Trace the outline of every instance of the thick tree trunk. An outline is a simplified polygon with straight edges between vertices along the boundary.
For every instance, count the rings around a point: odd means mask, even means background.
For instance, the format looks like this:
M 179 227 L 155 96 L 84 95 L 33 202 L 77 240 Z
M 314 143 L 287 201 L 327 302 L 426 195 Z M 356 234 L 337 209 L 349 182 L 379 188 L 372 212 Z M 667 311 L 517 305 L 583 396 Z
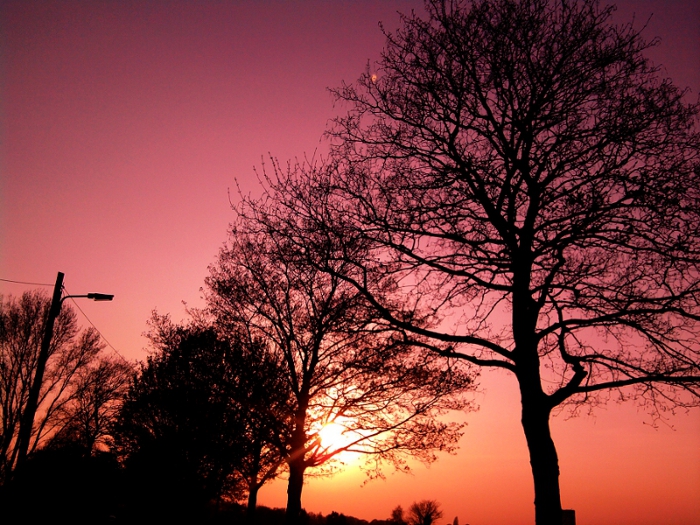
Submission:
M 540 361 L 536 331 L 539 311 L 537 303 L 532 298 L 530 283 L 532 264 L 532 255 L 526 250 L 531 244 L 531 239 L 526 235 L 520 238 L 525 255 L 520 258 L 514 272 L 513 313 L 513 334 L 516 345 L 513 355 L 516 367 L 515 371 L 521 395 L 522 413 L 521 420 L 528 447 L 534 483 L 535 501 L 535 525 L 562 525 L 562 514 L 559 484 L 559 469 L 557 453 L 550 431 L 549 420 L 552 407 L 550 400 L 543 390 L 540 373 Z
M 536 525 L 562 525 L 562 513 L 559 482 L 559 469 L 557 452 L 551 436 L 549 423 L 550 409 L 537 401 L 523 395 L 522 423 L 528 447 L 532 472 L 534 481 L 535 501 L 535 519 Z
M 249 486 L 249 490 L 246 513 L 246 520 L 249 525 L 255 524 L 255 517 L 257 505 L 257 497 L 260 485 L 256 483 L 254 483 Z
M 285 517 L 285 525 L 298 525 L 302 508 L 301 501 L 304 473 L 305 469 L 303 457 L 289 461 L 289 473 L 287 507 Z

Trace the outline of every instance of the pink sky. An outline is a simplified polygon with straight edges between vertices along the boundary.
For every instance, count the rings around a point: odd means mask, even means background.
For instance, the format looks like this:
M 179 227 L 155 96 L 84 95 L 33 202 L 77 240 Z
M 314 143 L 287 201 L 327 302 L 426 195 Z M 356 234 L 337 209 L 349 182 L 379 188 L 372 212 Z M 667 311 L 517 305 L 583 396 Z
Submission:
M 384 45 L 377 21 L 396 27 L 398 11 L 422 10 L 422 3 L 413 1 L 139 1 L 22 1 L 0 2 L 0 279 L 53 284 L 58 270 L 66 273 L 65 287 L 73 294 L 95 291 L 115 294 L 114 303 L 80 302 L 82 309 L 118 352 L 131 359 L 144 359 L 146 342 L 142 335 L 153 308 L 182 319 L 183 303 L 201 305 L 199 289 L 232 220 L 228 191 L 236 200 L 236 179 L 244 192 L 260 193 L 253 169 L 269 152 L 283 161 L 324 148 L 320 140 L 327 120 L 340 112 L 325 88 L 354 81 Z M 577 510 L 578 525 L 700 524 L 700 411 L 670 416 L 671 427 L 652 428 L 633 405 L 611 405 L 590 417 L 554 421 L 554 432 L 561 459 L 563 504 Z M 501 375 L 486 375 L 480 411 L 466 416 L 469 425 L 457 457 L 445 457 L 428 469 L 418 464 L 413 476 L 393 475 L 362 487 L 356 468 L 334 478 L 314 479 L 306 486 L 303 502 L 307 510 L 327 513 L 333 510 L 368 519 L 386 517 L 394 506 L 428 498 L 442 502 L 446 521 L 458 516 L 462 525 L 513 525 L 533 523 L 532 486 L 514 384 Z M 649 54 L 678 85 L 691 88 L 690 101 L 700 94 L 700 1 L 629 0 L 620 2 L 616 20 L 645 22 L 653 12 L 646 34 L 661 37 L 661 44 Z M 280 481 L 261 490 L 260 503 L 283 507 L 285 485 Z M 29 286 L 0 282 L 0 294 L 19 294 Z

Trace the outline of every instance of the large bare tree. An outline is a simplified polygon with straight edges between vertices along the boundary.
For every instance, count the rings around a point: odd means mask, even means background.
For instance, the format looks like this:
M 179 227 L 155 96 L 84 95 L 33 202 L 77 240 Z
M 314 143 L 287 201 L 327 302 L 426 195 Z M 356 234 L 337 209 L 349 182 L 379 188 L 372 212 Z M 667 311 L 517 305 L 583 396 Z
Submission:
M 358 289 L 384 321 L 412 335 L 441 355 L 482 367 L 507 371 L 520 387 L 523 426 L 534 480 L 536 524 L 560 525 L 562 521 L 557 453 L 549 428 L 553 408 L 591 406 L 611 398 L 634 398 L 653 410 L 661 405 L 696 407 L 700 398 L 700 168 L 700 139 L 697 126 L 698 105 L 685 102 L 686 92 L 675 87 L 644 54 L 656 41 L 646 41 L 635 26 L 611 23 L 613 8 L 600 6 L 596 0 L 434 0 L 426 2 L 428 17 L 403 16 L 401 29 L 386 35 L 386 49 L 355 85 L 345 85 L 333 92 L 350 110 L 331 127 L 332 153 L 323 166 L 294 166 L 271 177 L 269 194 L 286 213 L 287 223 L 278 230 L 306 252 L 312 264 Z
M 237 221 L 233 224 L 229 242 L 222 250 L 206 281 L 206 295 L 211 313 L 224 332 L 247 332 L 250 339 L 265 342 L 269 351 L 281 357 L 283 379 L 290 396 L 290 403 L 286 431 L 279 434 L 279 448 L 289 469 L 286 523 L 298 523 L 303 483 L 307 470 L 329 465 L 343 451 L 366 453 L 371 460 L 371 473 L 378 474 L 377 465 L 384 460 L 401 467 L 403 454 L 410 454 L 426 461 L 432 461 L 436 450 L 452 451 L 461 433 L 459 424 L 441 422 L 436 418 L 449 409 L 465 409 L 468 405 L 461 394 L 473 389 L 473 374 L 405 344 L 403 335 L 393 328 L 381 330 L 382 323 L 362 294 L 342 279 L 309 265 L 306 254 L 277 234 L 279 208 L 268 208 L 265 201 L 247 201 L 240 205 Z M 331 444 L 323 439 L 323 427 L 335 423 L 345 439 Z

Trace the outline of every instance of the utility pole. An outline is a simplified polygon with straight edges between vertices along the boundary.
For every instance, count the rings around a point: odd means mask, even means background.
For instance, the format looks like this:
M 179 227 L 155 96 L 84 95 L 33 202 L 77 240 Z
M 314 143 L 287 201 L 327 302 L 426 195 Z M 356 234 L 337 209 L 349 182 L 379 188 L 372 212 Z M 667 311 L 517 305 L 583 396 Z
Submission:
M 34 421 L 39 402 L 39 398 L 45 370 L 48 359 L 55 321 L 60 312 L 63 301 L 69 298 L 86 298 L 96 301 L 111 301 L 114 296 L 109 294 L 95 293 L 89 293 L 85 295 L 70 295 L 62 297 L 64 273 L 58 272 L 48 316 L 45 326 L 39 354 L 37 361 L 35 374 L 30 388 L 26 406 L 21 418 L 17 441 L 17 452 L 15 469 L 21 468 L 26 461 L 29 449 Z
M 26 460 L 31 438 L 31 433 L 37 408 L 44 373 L 49 354 L 50 345 L 53 334 L 54 321 L 60 312 L 62 302 L 61 298 L 64 278 L 64 273 L 58 272 L 48 316 L 45 327 L 39 355 L 37 361 L 36 371 L 30 389 L 26 407 L 20 425 L 18 436 L 18 451 L 16 468 L 20 468 Z

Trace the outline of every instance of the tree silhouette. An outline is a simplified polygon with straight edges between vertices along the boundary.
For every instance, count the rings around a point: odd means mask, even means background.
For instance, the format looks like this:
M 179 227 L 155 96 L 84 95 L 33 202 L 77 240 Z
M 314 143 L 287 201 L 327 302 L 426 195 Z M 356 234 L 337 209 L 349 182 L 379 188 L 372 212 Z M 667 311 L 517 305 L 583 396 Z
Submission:
M 115 427 L 115 438 L 120 454 L 124 457 L 127 473 L 134 485 L 134 512 L 153 516 L 200 516 L 207 504 L 222 497 L 238 500 L 245 486 L 249 492 L 251 519 L 257 492 L 264 482 L 275 477 L 281 461 L 270 441 L 279 432 L 276 403 L 287 399 L 284 385 L 279 384 L 276 363 L 258 347 L 250 348 L 231 338 L 223 338 L 210 327 L 196 320 L 188 325 L 175 325 L 165 316 L 154 315 L 149 336 L 157 352 L 151 356 L 132 385 Z
M 134 372 L 133 367 L 128 363 L 105 357 L 101 357 L 78 371 L 75 378 L 74 392 L 71 398 L 58 412 L 57 417 L 61 422 L 61 429 L 51 438 L 50 443 L 54 446 L 66 445 L 79 446 L 87 456 L 98 450 L 110 450 L 112 442 L 110 431 L 119 411 L 130 380 Z
M 35 374 L 40 347 L 51 300 L 40 291 L 28 291 L 18 298 L 10 296 L 6 298 L 0 297 L 0 485 L 11 478 L 16 465 L 18 450 L 17 435 L 26 408 L 30 388 Z M 76 400 L 80 393 L 79 385 L 82 374 L 99 360 L 102 347 L 99 340 L 99 335 L 94 329 L 79 330 L 74 311 L 65 305 L 56 319 L 47 363 L 39 396 L 38 410 L 32 427 L 29 454 L 34 452 L 65 426 L 66 422 L 62 415 L 67 407 Z
M 130 514 L 154 519 L 158 516 L 192 516 L 201 512 L 207 502 L 222 493 L 234 461 L 221 438 L 235 429 L 226 425 L 226 404 L 215 392 L 221 378 L 221 368 L 213 366 L 214 360 L 209 349 L 218 342 L 212 334 L 175 330 L 154 344 L 158 350 L 141 369 L 130 388 L 114 428 L 115 442 L 119 454 L 123 457 L 130 488 Z M 212 395 L 210 383 L 215 391 Z
M 407 521 L 408 525 L 431 525 L 443 516 L 439 503 L 434 500 L 423 500 L 418 502 L 414 502 L 409 508 Z
M 389 521 L 397 525 L 406 525 L 406 521 L 403 508 L 401 505 L 398 505 L 392 510 Z
M 245 487 L 248 495 L 246 518 L 249 523 L 256 522 L 257 492 L 266 482 L 276 478 L 284 462 L 280 450 L 279 436 L 286 434 L 291 424 L 290 393 L 283 374 L 284 368 L 278 356 L 268 351 L 261 342 L 239 333 L 237 336 L 243 350 L 235 354 L 233 367 L 234 373 L 224 384 L 224 393 L 238 409 L 239 430 L 238 445 L 241 456 L 235 470 L 235 474 Z
M 333 91 L 350 109 L 329 131 L 334 151 L 325 164 L 293 166 L 270 177 L 268 198 L 275 201 L 285 225 L 278 228 L 316 267 L 356 287 L 385 321 L 413 335 L 440 355 L 511 374 L 521 393 L 522 419 L 534 480 L 537 525 L 562 524 L 557 452 L 548 427 L 553 408 L 567 404 L 574 411 L 613 399 L 634 398 L 654 411 L 661 405 L 695 407 L 700 397 L 699 300 L 700 284 L 700 140 L 697 129 L 698 105 L 684 103 L 684 95 L 643 55 L 656 41 L 647 42 L 632 25 L 611 25 L 612 7 L 600 7 L 597 1 L 509 0 L 439 1 L 426 2 L 428 19 L 404 15 L 401 29 L 389 34 L 381 59 L 354 84 Z
M 457 397 L 472 387 L 471 375 L 439 362 L 434 355 L 415 351 L 403 343 L 403 337 L 394 330 L 383 332 L 377 328 L 378 319 L 361 294 L 342 280 L 305 264 L 305 256 L 274 234 L 274 217 L 267 216 L 264 202 L 248 202 L 241 205 L 237 222 L 233 225 L 229 243 L 221 252 L 206 281 L 209 309 L 222 332 L 249 333 L 250 337 L 267 343 L 269 351 L 278 356 L 283 365 L 282 376 L 291 397 L 288 433 L 280 435 L 279 446 L 289 468 L 287 523 L 297 523 L 301 512 L 301 494 L 306 470 L 327 465 L 344 450 L 369 454 L 375 475 L 382 460 L 402 467 L 402 454 L 410 453 L 426 461 L 433 460 L 433 450 L 451 450 L 461 434 L 458 425 L 441 423 L 434 418 L 447 409 L 462 409 L 467 405 Z M 346 439 L 344 443 L 325 443 L 321 438 L 321 428 L 330 423 L 340 424 Z

